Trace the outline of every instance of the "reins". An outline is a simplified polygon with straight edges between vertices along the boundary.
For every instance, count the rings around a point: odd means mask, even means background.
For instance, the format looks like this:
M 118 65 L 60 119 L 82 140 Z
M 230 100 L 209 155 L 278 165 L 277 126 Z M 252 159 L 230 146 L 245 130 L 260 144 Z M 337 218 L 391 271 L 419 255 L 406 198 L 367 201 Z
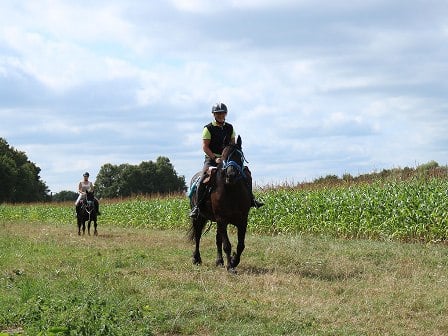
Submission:
M 84 210 L 88 213 L 89 217 L 88 219 L 90 222 L 91 218 L 91 214 L 95 208 L 94 205 L 94 201 L 88 200 L 86 199 L 84 204 L 83 205 Z M 90 212 L 89 209 L 89 208 L 91 208 Z
M 208 227 L 202 234 L 202 236 L 206 235 L 210 230 L 213 223 L 212 221 L 208 221 L 210 222 Z

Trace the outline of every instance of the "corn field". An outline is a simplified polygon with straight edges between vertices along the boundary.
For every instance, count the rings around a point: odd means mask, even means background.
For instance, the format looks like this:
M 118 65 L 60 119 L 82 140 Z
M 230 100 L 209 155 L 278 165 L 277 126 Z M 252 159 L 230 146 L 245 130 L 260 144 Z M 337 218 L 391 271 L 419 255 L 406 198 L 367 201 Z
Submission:
M 283 187 L 255 190 L 256 197 L 262 200 L 266 205 L 261 208 L 251 210 L 249 217 L 249 231 L 262 234 L 290 234 L 307 233 L 347 238 L 364 238 L 386 240 L 417 241 L 430 242 L 445 241 L 448 237 L 448 217 L 447 202 L 448 178 L 414 178 L 406 181 L 380 181 L 369 183 L 340 184 L 305 188 Z M 168 197 L 138 197 L 120 200 L 101 200 L 101 214 L 99 218 L 99 229 L 112 225 L 123 227 L 167 229 L 187 229 L 189 225 L 189 199 L 184 195 L 176 195 Z M 27 221 L 66 224 L 76 226 L 76 220 L 72 203 L 59 204 L 55 203 L 41 203 L 37 204 L 0 205 L 0 222 Z
M 251 213 L 251 226 L 258 231 L 262 232 L 283 233 L 294 233 L 305 232 L 351 238 L 364 238 L 433 241 L 445 240 L 448 236 L 448 224 L 447 197 L 448 181 L 440 179 L 415 179 L 407 181 L 376 182 L 371 184 L 362 184 L 319 188 L 307 190 L 287 189 L 271 190 L 263 195 L 268 206 Z

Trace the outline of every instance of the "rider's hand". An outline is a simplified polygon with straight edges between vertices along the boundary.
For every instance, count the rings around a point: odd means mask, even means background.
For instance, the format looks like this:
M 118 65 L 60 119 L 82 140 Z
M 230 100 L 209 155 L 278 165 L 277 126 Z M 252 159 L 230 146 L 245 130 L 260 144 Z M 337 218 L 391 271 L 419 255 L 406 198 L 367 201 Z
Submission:
M 222 162 L 222 159 L 218 157 L 218 158 L 215 159 L 215 161 L 218 165 L 219 164 Z

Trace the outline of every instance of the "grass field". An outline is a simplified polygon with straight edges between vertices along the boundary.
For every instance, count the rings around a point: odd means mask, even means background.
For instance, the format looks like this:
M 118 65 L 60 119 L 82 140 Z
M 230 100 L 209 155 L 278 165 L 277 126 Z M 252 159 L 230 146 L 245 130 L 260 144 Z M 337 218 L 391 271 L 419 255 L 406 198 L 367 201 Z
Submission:
M 78 236 L 72 203 L 0 204 L 0 335 L 448 335 L 448 248 L 447 178 L 415 178 L 404 181 L 378 181 L 374 183 L 341 183 L 321 186 L 291 187 L 257 190 L 257 196 L 267 204 L 258 210 L 251 210 L 246 245 L 237 275 L 228 274 L 224 269 L 215 267 L 214 228 L 202 239 L 203 266 L 193 266 L 191 261 L 192 244 L 185 239 L 188 226 L 188 199 L 183 195 L 147 198 L 139 197 L 101 202 L 102 214 L 99 219 L 99 236 Z
M 443 245 L 337 239 L 307 235 L 275 236 L 249 234 L 238 275 L 228 274 L 224 269 L 215 267 L 214 234 L 210 233 L 203 238 L 203 266 L 191 265 L 192 245 L 185 239 L 185 231 L 175 229 L 165 230 L 130 228 L 100 225 L 100 236 L 77 236 L 75 225 L 13 222 L 2 222 L 0 226 L 0 331 L 4 334 L 51 335 L 448 335 L 448 250 Z

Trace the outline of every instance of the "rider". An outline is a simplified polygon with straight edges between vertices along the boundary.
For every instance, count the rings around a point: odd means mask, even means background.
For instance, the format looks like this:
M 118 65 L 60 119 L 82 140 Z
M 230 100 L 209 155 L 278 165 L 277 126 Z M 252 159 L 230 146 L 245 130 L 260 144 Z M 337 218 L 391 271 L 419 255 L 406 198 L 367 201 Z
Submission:
M 89 180 L 89 174 L 90 173 L 86 172 L 83 175 L 83 180 L 79 182 L 78 189 L 78 193 L 79 195 L 75 203 L 76 211 L 78 214 L 78 207 L 81 199 L 85 199 L 86 195 L 86 191 L 92 192 L 94 191 L 94 187 L 93 183 Z M 94 202 L 95 208 L 97 215 L 100 215 L 99 208 L 99 204 L 98 200 L 94 197 Z
M 203 128 L 202 137 L 202 148 L 205 154 L 205 159 L 201 178 L 199 182 L 197 193 L 198 193 L 198 202 L 192 210 L 189 217 L 197 217 L 199 213 L 200 209 L 199 209 L 205 199 L 206 186 L 202 182 L 209 167 L 216 167 L 221 161 L 221 155 L 224 148 L 228 145 L 235 144 L 235 132 L 232 125 L 230 123 L 224 122 L 227 114 L 227 106 L 223 103 L 217 103 L 212 108 L 212 113 L 214 117 L 214 120 Z M 258 208 L 265 204 L 255 200 L 252 191 L 252 180 L 249 171 L 246 166 L 245 172 L 247 177 L 246 179 L 246 183 L 251 194 L 251 206 Z

